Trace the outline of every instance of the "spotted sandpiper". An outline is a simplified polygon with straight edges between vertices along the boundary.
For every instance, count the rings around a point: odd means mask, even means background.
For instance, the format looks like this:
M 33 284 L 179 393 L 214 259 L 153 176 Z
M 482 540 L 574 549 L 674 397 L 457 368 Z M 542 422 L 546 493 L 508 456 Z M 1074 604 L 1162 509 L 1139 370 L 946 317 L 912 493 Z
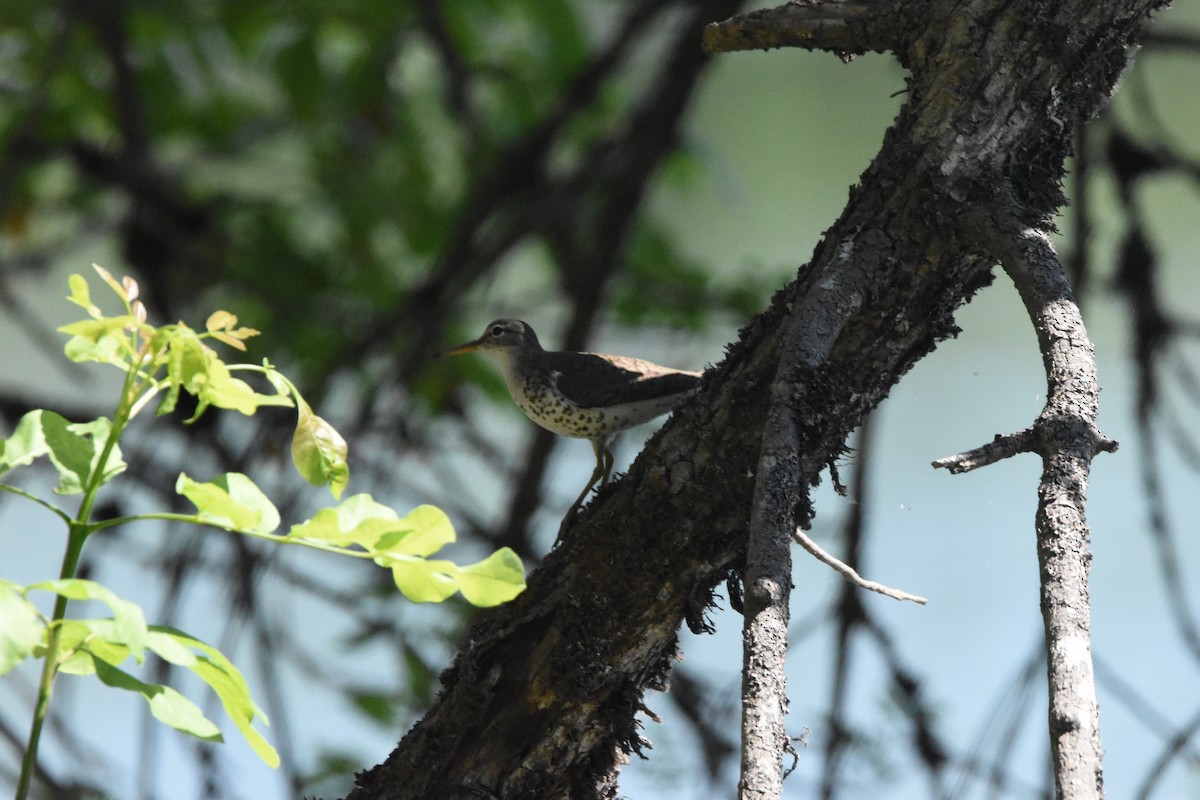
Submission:
M 501 370 L 511 397 L 530 419 L 542 427 L 557 434 L 590 440 L 596 457 L 596 466 L 591 478 L 564 518 L 559 537 L 594 485 L 607 483 L 614 463 L 611 446 L 617 434 L 669 411 L 697 389 L 701 373 L 671 369 L 640 359 L 606 354 L 547 351 L 542 347 L 532 327 L 518 319 L 500 319 L 489 323 L 481 337 L 448 350 L 446 355 L 480 351 L 491 357 Z

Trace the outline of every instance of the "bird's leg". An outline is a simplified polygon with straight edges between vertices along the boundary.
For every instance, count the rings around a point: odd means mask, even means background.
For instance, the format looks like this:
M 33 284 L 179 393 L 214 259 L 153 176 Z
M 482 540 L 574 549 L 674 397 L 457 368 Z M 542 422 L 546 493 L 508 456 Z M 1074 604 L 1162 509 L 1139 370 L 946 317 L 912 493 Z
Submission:
M 598 464 L 597 469 L 602 470 L 602 474 L 599 485 L 603 486 L 607 484 L 614 464 L 614 456 L 609 445 L 610 441 L 613 437 L 608 437 L 610 438 L 600 442 L 593 442 L 593 447 L 598 459 Z
M 597 461 L 596 466 L 587 484 L 572 505 L 561 522 L 556 542 L 561 541 L 569 523 L 581 507 L 588 494 L 598 483 L 602 486 L 606 484 L 613 465 L 613 456 L 606 444 L 593 440 L 592 445 Z

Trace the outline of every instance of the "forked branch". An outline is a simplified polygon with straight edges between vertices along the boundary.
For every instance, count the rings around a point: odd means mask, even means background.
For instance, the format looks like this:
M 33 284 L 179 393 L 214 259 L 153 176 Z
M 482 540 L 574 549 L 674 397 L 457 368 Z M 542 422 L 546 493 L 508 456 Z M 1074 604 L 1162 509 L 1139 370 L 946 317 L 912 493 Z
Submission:
M 1103 797 L 1099 716 L 1091 656 L 1088 529 L 1085 516 L 1085 499 L 1091 460 L 1098 452 L 1115 450 L 1118 443 L 1103 436 L 1096 425 L 1099 391 L 1094 352 L 1063 267 L 1045 231 L 1018 223 L 1015 216 L 970 215 L 967 234 L 977 236 L 980 245 L 1000 260 L 1016 287 L 1036 330 L 1047 379 L 1047 403 L 1032 426 L 969 452 L 935 461 L 934 466 L 960 472 L 988 464 L 1019 452 L 1038 452 L 1044 461 L 1035 523 L 1040 570 L 1041 602 L 1048 659 L 1049 723 L 1057 796 L 1062 800 Z

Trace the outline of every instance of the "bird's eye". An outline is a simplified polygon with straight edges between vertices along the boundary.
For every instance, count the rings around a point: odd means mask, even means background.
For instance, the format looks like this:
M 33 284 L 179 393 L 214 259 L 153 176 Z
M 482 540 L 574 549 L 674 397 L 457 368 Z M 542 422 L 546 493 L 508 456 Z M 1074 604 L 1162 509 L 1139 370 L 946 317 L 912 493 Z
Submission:
M 490 334 L 494 337 L 499 337 L 503 333 L 503 329 L 500 325 L 496 325 L 491 328 Z

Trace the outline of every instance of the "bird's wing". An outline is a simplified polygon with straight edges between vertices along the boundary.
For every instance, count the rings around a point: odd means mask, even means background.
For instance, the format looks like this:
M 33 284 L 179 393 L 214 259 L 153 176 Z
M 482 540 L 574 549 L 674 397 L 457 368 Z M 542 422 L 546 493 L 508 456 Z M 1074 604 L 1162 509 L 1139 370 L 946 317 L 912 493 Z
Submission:
M 635 358 L 584 353 L 557 352 L 546 354 L 550 368 L 560 373 L 557 383 L 558 388 L 568 399 L 582 407 L 591 408 L 681 394 L 691 391 L 699 383 L 699 373 L 676 370 Z

